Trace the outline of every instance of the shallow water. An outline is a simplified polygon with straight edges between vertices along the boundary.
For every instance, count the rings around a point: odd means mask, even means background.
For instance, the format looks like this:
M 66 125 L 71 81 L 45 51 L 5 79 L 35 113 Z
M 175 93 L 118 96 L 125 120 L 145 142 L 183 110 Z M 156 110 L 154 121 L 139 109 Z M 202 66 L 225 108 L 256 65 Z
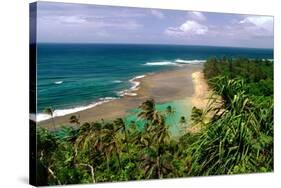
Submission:
M 169 128 L 169 132 L 172 138 L 176 139 L 184 134 L 189 122 L 190 118 L 191 111 L 192 109 L 191 98 L 187 98 L 185 99 L 172 101 L 160 104 L 156 104 L 156 110 L 164 114 L 165 114 L 166 120 L 165 118 L 166 123 Z M 142 131 L 144 126 L 145 122 L 144 120 L 138 118 L 137 115 L 140 111 L 139 109 L 133 109 L 130 111 L 130 115 L 126 116 L 124 119 L 127 125 L 129 125 L 133 120 L 138 130 Z M 174 112 L 170 115 L 166 115 L 165 111 L 168 106 L 171 106 Z M 181 117 L 185 117 L 186 123 L 180 123 L 180 119 Z

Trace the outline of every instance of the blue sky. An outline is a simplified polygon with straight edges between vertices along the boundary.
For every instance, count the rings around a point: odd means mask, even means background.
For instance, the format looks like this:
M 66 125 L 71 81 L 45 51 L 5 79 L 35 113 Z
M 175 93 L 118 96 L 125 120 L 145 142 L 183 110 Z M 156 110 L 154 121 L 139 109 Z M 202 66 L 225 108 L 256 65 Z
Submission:
M 121 7 L 89 5 L 85 4 L 71 4 L 61 3 L 39 2 L 37 12 L 37 38 L 38 42 L 77 43 L 141 43 L 164 44 L 204 45 L 219 46 L 247 47 L 262 48 L 273 48 L 273 17 L 267 16 L 233 14 L 175 10 L 151 9 Z

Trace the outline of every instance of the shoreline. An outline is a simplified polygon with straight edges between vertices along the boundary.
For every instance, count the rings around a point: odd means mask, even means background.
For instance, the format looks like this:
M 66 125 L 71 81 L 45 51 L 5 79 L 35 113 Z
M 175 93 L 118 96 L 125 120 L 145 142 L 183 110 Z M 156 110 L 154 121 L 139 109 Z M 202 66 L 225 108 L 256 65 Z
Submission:
M 202 70 L 202 64 L 197 64 L 195 65 L 185 65 L 180 67 L 173 70 L 167 70 L 159 72 L 151 73 L 144 76 L 137 76 L 130 80 L 139 83 L 134 85 L 129 89 L 128 88 L 129 94 L 113 100 L 108 101 L 98 105 L 76 112 L 68 114 L 61 116 L 53 117 L 57 127 L 66 126 L 70 126 L 69 119 L 72 115 L 76 115 L 80 116 L 81 124 L 88 122 L 104 120 L 112 120 L 119 117 L 123 118 L 124 117 L 129 114 L 131 109 L 137 108 L 142 102 L 152 97 L 157 103 L 163 103 L 176 100 L 188 98 L 192 98 L 195 92 L 194 83 L 192 76 L 193 72 L 194 73 Z M 52 128 L 51 124 L 52 124 L 51 119 L 47 119 L 36 123 L 36 124 L 45 128 Z M 132 95 L 129 93 L 136 93 Z M 133 86 L 134 88 L 131 90 Z
M 148 74 L 146 75 L 140 75 L 136 76 L 129 80 L 129 81 L 132 85 L 129 89 L 125 89 L 117 92 L 119 96 L 120 97 L 106 97 L 100 98 L 97 100 L 93 102 L 86 105 L 76 106 L 71 108 L 61 109 L 55 109 L 53 113 L 54 115 L 54 117 L 58 117 L 65 116 L 69 114 L 79 113 L 81 111 L 96 107 L 102 104 L 109 102 L 113 100 L 117 100 L 123 97 L 128 96 L 136 96 L 138 95 L 137 92 L 139 89 L 140 83 L 140 79 L 144 78 L 145 76 L 150 75 Z M 31 120 L 36 121 L 36 118 L 37 118 L 37 123 L 51 119 L 51 116 L 45 113 L 38 113 L 36 117 L 35 118 L 35 114 L 31 114 L 30 117 Z
M 192 97 L 192 106 L 193 106 L 200 109 L 205 109 L 207 106 L 209 100 L 208 97 L 210 96 L 211 92 L 207 83 L 204 77 L 204 73 L 201 71 L 196 72 L 192 73 L 192 78 L 194 85 L 194 94 Z
M 206 79 L 205 80 L 204 73 L 201 71 L 196 72 L 192 73 L 192 77 L 194 84 L 194 91 L 195 91 L 191 101 L 192 101 L 192 106 L 197 108 L 203 111 L 203 113 L 206 113 L 205 116 L 204 122 L 208 122 L 212 116 L 211 114 L 213 113 L 212 111 L 206 112 L 206 109 L 208 109 L 208 107 L 210 99 L 208 98 L 212 97 L 210 96 L 215 97 L 220 101 L 220 96 L 215 95 L 209 86 Z M 186 132 L 192 133 L 196 133 L 200 132 L 202 128 L 200 124 L 192 124 L 192 122 L 188 128 L 187 126 Z

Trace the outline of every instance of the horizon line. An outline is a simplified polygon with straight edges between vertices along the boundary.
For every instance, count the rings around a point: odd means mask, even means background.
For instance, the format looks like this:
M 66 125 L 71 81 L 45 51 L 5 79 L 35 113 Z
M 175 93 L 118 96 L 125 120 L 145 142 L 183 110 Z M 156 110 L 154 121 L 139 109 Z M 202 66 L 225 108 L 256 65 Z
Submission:
M 214 47 L 237 48 L 255 49 L 259 49 L 274 50 L 274 46 L 273 48 L 259 47 L 253 47 L 235 46 L 223 46 L 217 45 L 219 46 L 212 45 L 208 45 L 190 44 L 186 44 L 168 43 L 119 43 L 115 42 L 111 43 L 107 42 L 47 42 L 41 41 L 43 42 L 37 42 L 34 44 L 96 44 L 121 45 L 163 45 L 180 46 L 190 46 L 207 47 Z

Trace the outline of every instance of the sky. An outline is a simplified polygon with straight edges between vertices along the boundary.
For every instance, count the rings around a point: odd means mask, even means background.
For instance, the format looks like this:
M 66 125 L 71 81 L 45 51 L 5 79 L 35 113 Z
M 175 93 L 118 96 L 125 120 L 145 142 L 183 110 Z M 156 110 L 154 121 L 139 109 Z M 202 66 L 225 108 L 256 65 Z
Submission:
M 101 6 L 85 4 L 55 3 L 51 2 L 39 2 L 37 5 L 37 42 L 60 43 L 120 43 L 165 44 L 196 45 L 219 46 L 246 47 L 255 48 L 273 48 L 274 35 L 273 30 L 273 17 L 269 16 L 248 15 L 191 11 L 159 9 L 135 8 L 111 6 Z

